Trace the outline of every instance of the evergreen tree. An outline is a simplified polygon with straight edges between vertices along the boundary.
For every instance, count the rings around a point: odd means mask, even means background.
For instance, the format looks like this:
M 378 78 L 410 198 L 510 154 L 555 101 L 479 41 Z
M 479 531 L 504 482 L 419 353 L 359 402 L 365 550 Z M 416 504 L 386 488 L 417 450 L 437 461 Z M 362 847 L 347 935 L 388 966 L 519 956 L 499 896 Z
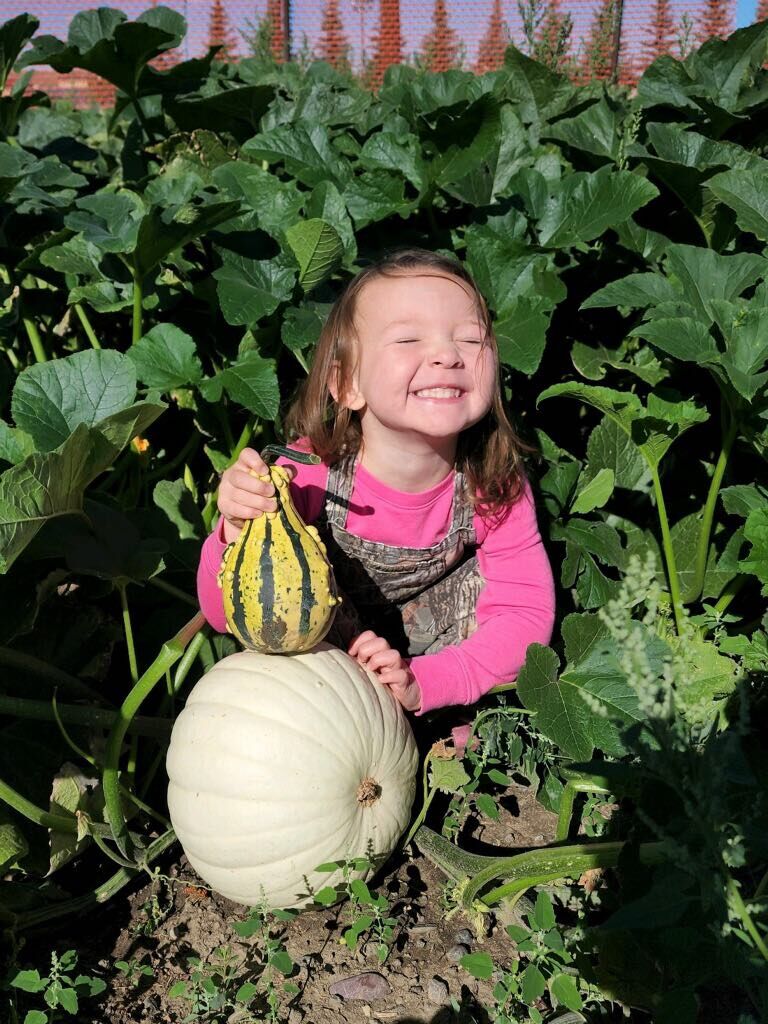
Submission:
M 606 80 L 611 77 L 613 69 L 614 45 L 618 12 L 615 0 L 602 0 L 601 6 L 595 11 L 584 48 L 583 68 L 583 78 L 587 80 Z
M 538 60 L 553 70 L 564 72 L 569 64 L 569 54 L 573 25 L 572 15 L 562 12 L 559 0 L 549 0 L 546 10 L 538 30 L 534 46 L 533 56 Z
M 213 0 L 208 27 L 208 47 L 219 46 L 220 48 L 215 59 L 222 61 L 231 61 L 237 59 L 235 37 L 230 27 L 226 11 L 222 0 Z
M 284 50 L 286 38 L 283 22 L 283 9 L 282 0 L 267 0 L 267 16 L 270 35 L 270 45 L 273 58 L 278 61 L 284 60 Z
M 461 45 L 455 32 L 449 25 L 445 0 L 435 0 L 432 19 L 432 30 L 424 40 L 422 46 L 422 58 L 424 66 L 428 71 L 441 72 L 458 65 L 461 49 Z
M 339 10 L 338 0 L 326 0 L 321 26 L 321 30 L 317 50 L 317 56 L 335 67 L 348 67 L 349 42 L 344 30 L 342 19 Z
M 732 30 L 732 18 L 731 3 L 727 0 L 704 0 L 700 26 L 700 38 L 702 42 L 713 37 L 725 38 Z
M 493 3 L 486 32 L 479 44 L 477 59 L 475 66 L 475 73 L 480 74 L 499 68 L 503 62 L 504 52 L 510 41 L 510 35 L 509 28 L 503 20 L 502 13 L 501 0 L 493 0 Z
M 643 55 L 645 63 L 650 63 L 661 55 L 670 53 L 673 47 L 674 29 L 670 8 L 670 0 L 655 0 L 652 16 L 646 33 L 646 37 L 643 47 Z
M 379 29 L 374 41 L 375 50 L 371 78 L 371 86 L 376 89 L 381 83 L 387 68 L 391 65 L 402 63 L 402 51 L 404 43 L 401 33 L 400 6 L 399 0 L 380 0 L 379 15 Z

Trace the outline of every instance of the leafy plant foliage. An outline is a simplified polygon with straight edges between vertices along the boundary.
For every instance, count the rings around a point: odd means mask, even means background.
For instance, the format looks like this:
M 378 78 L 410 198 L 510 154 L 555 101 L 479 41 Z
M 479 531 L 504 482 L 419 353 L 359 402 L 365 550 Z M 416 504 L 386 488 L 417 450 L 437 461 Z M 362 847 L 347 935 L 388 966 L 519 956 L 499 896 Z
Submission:
M 597 907 L 599 978 L 563 945 L 546 897 L 514 935 L 524 959 L 497 984 L 498 1020 L 541 997 L 576 1014 L 596 985 L 667 1020 L 693 1020 L 698 989 L 731 976 L 748 992 L 745 1014 L 765 1012 L 766 880 L 765 760 L 760 744 L 768 654 L 764 600 L 768 590 L 768 205 L 768 163 L 761 126 L 768 106 L 768 24 L 711 40 L 683 61 L 661 56 L 644 74 L 635 93 L 597 82 L 581 88 L 510 46 L 501 69 L 480 75 L 392 66 L 375 94 L 321 61 L 305 67 L 253 57 L 232 65 L 208 55 L 167 67 L 152 63 L 186 33 L 183 17 L 160 5 L 133 20 L 109 7 L 77 14 L 65 40 L 36 34 L 37 21 L 26 14 L 0 25 L 0 78 L 33 63 L 94 72 L 118 88 L 114 110 L 73 110 L 18 81 L 0 100 L 0 653 L 5 679 L 0 701 L 0 854 L 4 915 L 19 929 L 106 897 L 166 847 L 168 832 L 149 842 L 147 821 L 165 821 L 152 807 L 169 719 L 183 681 L 232 649 L 231 641 L 182 624 L 194 609 L 194 572 L 199 545 L 214 521 L 218 477 L 244 447 L 282 437 L 281 410 L 305 373 L 328 306 L 357 267 L 396 246 L 415 245 L 456 253 L 489 299 L 498 339 L 504 391 L 520 430 L 541 452 L 530 464 L 543 530 L 558 577 L 560 618 L 553 647 L 532 647 L 506 718 L 497 708 L 478 734 L 496 745 L 462 770 L 432 762 L 429 791 L 454 794 L 445 831 L 454 836 L 467 806 L 493 817 L 495 805 L 480 781 L 503 784 L 507 769 L 542 783 L 541 799 L 557 807 L 568 762 L 626 762 L 639 770 L 638 822 L 680 854 L 674 865 L 636 871 L 620 905 Z M 84 847 L 101 869 L 110 856 L 121 870 L 90 893 L 52 900 L 38 880 Z M 52 780 L 71 757 L 92 761 L 82 791 L 60 806 L 52 797 Z M 383 958 L 392 935 L 386 907 L 362 887 L 354 894 Z M 609 602 L 628 601 L 625 576 L 650 551 L 655 561 L 627 606 L 632 627 L 600 614 Z M 635 678 L 661 679 L 675 666 L 674 715 L 662 715 Z M 212 971 L 200 963 L 180 997 L 192 1003 L 210 992 Z M 678 951 L 695 939 L 712 970 L 684 972 Z M 639 957 L 634 937 L 653 928 L 664 930 Z M 677 962 L 661 980 L 652 963 Z M 642 650 L 642 671 L 625 659 Z

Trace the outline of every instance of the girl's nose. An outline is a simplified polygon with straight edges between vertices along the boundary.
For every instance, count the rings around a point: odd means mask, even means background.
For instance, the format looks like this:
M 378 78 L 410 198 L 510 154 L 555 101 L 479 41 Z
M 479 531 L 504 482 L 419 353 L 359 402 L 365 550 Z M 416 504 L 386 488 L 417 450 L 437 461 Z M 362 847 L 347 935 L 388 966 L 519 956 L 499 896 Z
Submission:
M 446 340 L 442 340 L 435 343 L 430 354 L 430 362 L 435 365 L 453 366 L 462 365 L 463 361 L 460 351 L 454 343 Z

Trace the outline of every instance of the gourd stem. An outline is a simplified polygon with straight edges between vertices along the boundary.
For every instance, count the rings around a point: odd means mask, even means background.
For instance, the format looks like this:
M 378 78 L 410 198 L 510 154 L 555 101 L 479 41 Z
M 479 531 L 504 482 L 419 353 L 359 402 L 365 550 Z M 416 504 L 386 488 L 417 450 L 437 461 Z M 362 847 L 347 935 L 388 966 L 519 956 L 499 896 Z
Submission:
M 297 451 L 277 443 L 266 446 L 260 454 L 264 462 L 268 463 L 274 458 L 282 456 L 290 459 L 295 462 L 302 464 L 317 464 L 321 461 L 320 457 L 314 454 Z
M 78 317 L 88 339 L 93 349 L 100 350 L 101 346 L 88 317 L 84 309 L 80 303 L 74 303 L 73 307 Z
M 82 896 L 55 904 L 50 907 L 38 909 L 17 915 L 13 923 L 16 930 L 29 929 L 46 923 L 51 920 L 77 915 L 92 907 L 106 902 L 138 874 L 139 870 L 146 870 L 147 866 L 167 849 L 175 840 L 175 832 L 169 830 L 148 845 L 141 868 L 122 868 L 103 884 Z
M 103 704 L 108 702 L 104 696 L 74 676 L 30 654 L 16 651 L 9 648 L 0 646 L 0 663 L 17 670 L 31 674 L 47 680 L 57 687 L 67 692 L 72 696 Z
M 555 836 L 557 843 L 568 839 L 576 794 L 589 793 L 610 794 L 611 790 L 596 780 L 584 779 L 570 779 L 566 784 L 561 797 Z
M 110 734 L 105 753 L 105 766 L 103 774 L 103 786 L 106 809 L 116 844 L 122 855 L 128 857 L 128 833 L 122 805 L 119 794 L 118 777 L 120 752 L 123 740 L 131 721 L 141 705 L 164 674 L 181 656 L 192 638 L 203 628 L 205 621 L 201 613 L 197 613 L 172 639 L 163 645 L 157 657 L 141 677 L 124 700 Z
M 662 535 L 662 541 L 666 564 L 670 593 L 675 621 L 678 636 L 682 636 L 683 630 L 684 614 L 681 596 L 679 579 L 664 498 L 657 466 L 653 465 L 650 467 L 657 504 L 657 509 Z

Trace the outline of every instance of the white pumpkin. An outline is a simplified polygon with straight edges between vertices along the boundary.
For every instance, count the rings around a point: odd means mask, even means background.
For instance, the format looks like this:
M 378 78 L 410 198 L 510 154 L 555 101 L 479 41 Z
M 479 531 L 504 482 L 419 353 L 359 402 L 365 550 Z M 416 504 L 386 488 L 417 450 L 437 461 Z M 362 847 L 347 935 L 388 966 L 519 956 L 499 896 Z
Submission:
M 300 907 L 311 901 L 310 893 L 338 882 L 341 876 L 315 872 L 320 864 L 369 855 L 386 860 L 408 823 L 415 789 L 418 754 L 411 729 L 397 701 L 347 654 L 323 643 L 309 653 L 293 655 L 234 654 L 217 663 L 195 686 L 174 725 L 167 758 L 168 800 L 172 824 L 192 867 L 214 890 L 239 903 L 277 908 Z

